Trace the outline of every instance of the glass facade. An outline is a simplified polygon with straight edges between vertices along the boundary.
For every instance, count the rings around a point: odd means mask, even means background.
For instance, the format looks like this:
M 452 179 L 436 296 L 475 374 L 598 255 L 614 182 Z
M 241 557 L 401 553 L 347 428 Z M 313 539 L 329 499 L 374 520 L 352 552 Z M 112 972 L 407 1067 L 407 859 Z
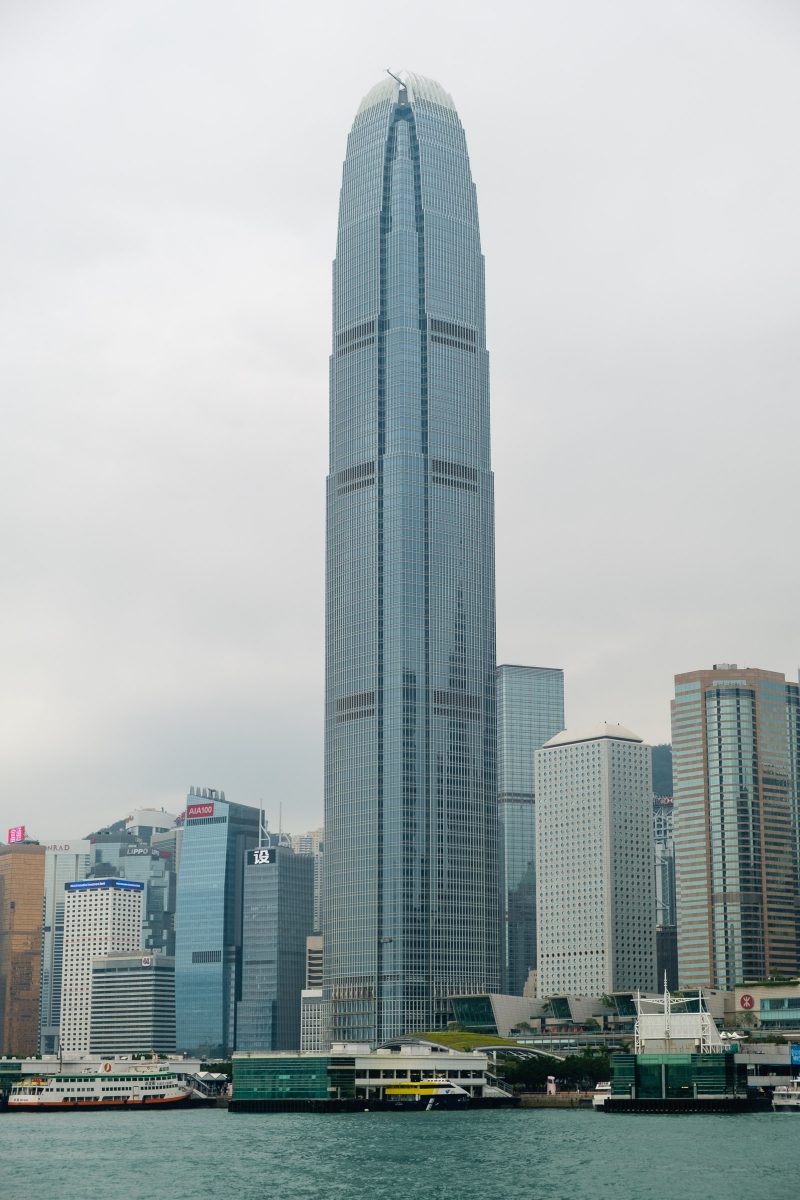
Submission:
M 17 843 L 0 846 L 0 1055 L 35 1055 L 38 1050 L 38 1028 L 41 982 L 42 918 L 45 884 L 45 848 L 36 843 Z
M 242 997 L 238 1004 L 236 1044 L 238 1050 L 300 1050 L 300 994 L 305 986 L 306 938 L 313 930 L 314 910 L 314 858 L 312 854 L 295 854 L 289 847 L 273 845 L 266 851 L 245 851 L 242 941 Z
M 497 753 L 503 991 L 509 994 L 521 995 L 530 970 L 536 966 L 536 886 L 535 861 L 534 752 L 564 728 L 564 683 L 563 670 L 505 664 L 497 668 Z
M 151 847 L 147 838 L 124 831 L 94 835 L 91 840 L 89 876 L 100 877 L 116 876 L 141 882 L 145 885 L 145 901 L 143 913 L 142 946 L 146 949 L 173 957 L 175 950 L 175 916 L 176 880 L 171 853 Z
M 191 792 L 188 796 L 177 889 L 175 974 L 177 1043 L 179 1051 L 223 1057 L 231 1053 L 236 1046 L 236 1003 L 241 997 L 241 941 L 245 850 L 258 842 L 259 812 L 253 808 L 224 802 L 213 789 L 204 789 L 204 794 Z
M 447 993 L 495 990 L 498 980 L 497 835 L 495 748 L 495 622 L 493 480 L 490 467 L 488 367 L 484 317 L 484 274 L 476 203 L 463 130 L 450 98 L 437 83 L 409 74 L 404 85 L 390 77 L 367 94 L 350 133 L 343 173 L 334 279 L 330 412 L 330 470 L 327 486 L 326 681 L 325 995 L 331 1003 L 332 1038 L 373 1041 L 445 1024 Z
M 741 981 L 766 979 L 772 972 L 793 976 L 800 967 L 796 899 L 798 893 L 797 768 L 793 737 L 793 689 L 779 673 L 726 665 L 677 677 L 673 714 L 673 749 L 675 765 L 675 839 L 679 976 L 681 984 L 732 988 Z

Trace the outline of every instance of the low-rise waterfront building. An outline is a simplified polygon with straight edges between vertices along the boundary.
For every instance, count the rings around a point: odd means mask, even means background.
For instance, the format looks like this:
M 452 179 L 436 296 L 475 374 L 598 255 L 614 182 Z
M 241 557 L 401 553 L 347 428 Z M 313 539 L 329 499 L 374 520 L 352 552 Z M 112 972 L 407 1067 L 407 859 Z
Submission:
M 684 1111 L 713 1111 L 721 1103 L 748 1103 L 747 1069 L 724 1034 L 720 1032 L 700 993 L 694 996 L 675 999 L 666 990 L 663 995 L 647 998 L 637 996 L 633 1054 L 621 1053 L 613 1056 L 611 1095 L 605 1106 L 608 1111 L 660 1111 L 658 1104 Z
M 334 1043 L 328 1053 L 238 1052 L 233 1055 L 233 1101 L 285 1100 L 366 1099 L 383 1100 L 385 1088 L 399 1081 L 416 1081 L 436 1075 L 446 1076 L 470 1093 L 473 1098 L 482 1098 L 486 1088 L 490 1086 L 488 1057 L 485 1053 L 456 1051 L 448 1047 L 419 1039 L 403 1039 L 375 1049 L 364 1043 Z
M 738 985 L 734 990 L 734 1006 L 733 1023 L 745 1029 L 760 1029 L 766 1032 L 795 1034 L 796 1040 L 800 1041 L 800 1008 L 800 979 L 788 980 L 772 980 Z

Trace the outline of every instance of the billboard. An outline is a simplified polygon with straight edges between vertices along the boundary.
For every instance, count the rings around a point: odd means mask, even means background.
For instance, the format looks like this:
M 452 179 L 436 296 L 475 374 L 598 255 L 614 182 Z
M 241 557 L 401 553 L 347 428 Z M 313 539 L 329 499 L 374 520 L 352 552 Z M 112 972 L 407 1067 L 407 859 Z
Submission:
M 210 817 L 214 815 L 214 802 L 206 802 L 204 803 L 188 805 L 186 811 L 186 819 L 194 819 L 204 817 Z
M 247 851 L 246 861 L 247 865 L 264 865 L 276 862 L 276 848 L 272 847 L 256 847 Z
M 25 839 L 26 830 L 25 826 L 18 826 L 8 829 L 7 844 L 11 844 L 24 841 Z
M 143 891 L 144 887 L 142 882 L 128 880 L 117 878 L 92 878 L 83 880 L 65 883 L 65 891 L 83 891 L 88 890 L 111 889 Z
M 800 1044 L 790 1044 L 790 1062 L 791 1066 L 800 1066 Z

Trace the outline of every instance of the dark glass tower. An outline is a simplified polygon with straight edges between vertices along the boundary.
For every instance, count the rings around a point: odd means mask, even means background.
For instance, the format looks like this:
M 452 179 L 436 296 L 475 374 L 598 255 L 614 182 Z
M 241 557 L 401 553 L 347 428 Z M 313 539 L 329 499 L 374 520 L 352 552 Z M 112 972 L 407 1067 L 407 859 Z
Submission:
M 268 844 L 247 851 L 244 876 L 242 938 L 242 997 L 237 1006 L 236 1048 L 245 1051 L 287 1051 L 300 1049 L 300 1007 L 306 967 L 306 938 L 313 932 L 315 860 L 311 854 L 295 854 L 290 847 L 278 844 L 278 835 L 271 835 Z
M 495 739 L 495 613 L 493 482 L 490 466 L 488 357 L 485 345 L 484 280 L 476 201 L 463 131 L 450 96 L 435 82 L 410 74 L 403 83 L 389 77 L 367 94 L 354 120 L 343 172 L 334 281 L 330 414 L 330 472 L 327 480 L 325 989 L 333 1039 L 379 1040 L 444 1025 L 447 994 L 492 990 L 498 986 L 498 922 Z
M 534 753 L 564 728 L 564 678 L 562 669 L 504 664 L 497 667 L 498 797 L 500 886 L 501 900 L 502 988 L 509 994 L 522 995 L 530 972 L 537 960 Z

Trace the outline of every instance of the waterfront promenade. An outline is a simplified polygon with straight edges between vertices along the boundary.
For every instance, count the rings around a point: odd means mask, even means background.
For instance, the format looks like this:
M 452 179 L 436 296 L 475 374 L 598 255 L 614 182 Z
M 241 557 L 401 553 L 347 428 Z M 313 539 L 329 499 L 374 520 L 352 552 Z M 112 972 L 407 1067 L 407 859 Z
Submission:
M 323 1117 L 311 1115 L 233 1115 L 217 1108 L 189 1112 L 14 1115 L 0 1121 L 0 1159 L 3 1163 L 3 1196 L 35 1200 L 201 1200 L 228 1196 L 237 1200 L 415 1200 L 605 1200 L 735 1200 L 754 1191 L 772 1200 L 794 1200 L 797 1194 L 796 1149 L 800 1121 L 792 1115 L 606 1117 L 588 1110 L 527 1110 L 391 1114 L 367 1113 Z

